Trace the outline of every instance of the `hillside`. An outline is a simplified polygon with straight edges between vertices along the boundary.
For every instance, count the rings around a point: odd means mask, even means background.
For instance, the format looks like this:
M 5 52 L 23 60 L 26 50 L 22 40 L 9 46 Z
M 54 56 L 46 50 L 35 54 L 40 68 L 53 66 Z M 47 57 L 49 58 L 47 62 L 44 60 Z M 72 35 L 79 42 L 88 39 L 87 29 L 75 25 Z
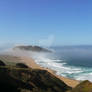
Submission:
M 60 80 L 50 73 L 45 70 L 36 69 L 26 68 L 21 68 L 14 66 L 6 66 L 2 64 L 1 63 L 0 70 L 0 90 L 3 90 L 3 92 L 9 91 L 10 92 L 39 92 L 37 91 L 42 92 L 66 92 L 66 91 L 71 89 L 71 87 L 67 86 L 64 82 Z
M 34 46 L 28 45 L 30 46 L 17 46 L 12 49 L 17 50 L 23 50 L 36 52 L 52 52 L 52 51 L 45 48 L 43 48 L 38 46 Z
M 87 80 L 82 82 L 74 88 L 71 92 L 92 92 L 92 83 Z
M 88 81 L 87 80 L 82 82 L 74 88 L 72 88 L 67 85 L 61 80 L 59 79 L 51 73 L 50 74 L 47 70 L 37 69 L 29 68 L 28 66 L 23 63 L 18 63 L 11 65 L 7 65 L 2 61 L 0 59 L 0 92 L 2 89 L 2 92 L 92 92 L 92 83 Z

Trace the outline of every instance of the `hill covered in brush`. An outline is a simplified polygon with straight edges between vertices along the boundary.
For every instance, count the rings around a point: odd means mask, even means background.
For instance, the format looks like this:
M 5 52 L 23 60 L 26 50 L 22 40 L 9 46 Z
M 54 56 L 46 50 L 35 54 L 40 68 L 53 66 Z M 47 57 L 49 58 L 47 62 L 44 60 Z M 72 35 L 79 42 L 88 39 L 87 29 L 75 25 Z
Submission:
M 5 92 L 92 92 L 92 83 L 88 81 L 84 81 L 82 82 L 74 88 L 72 88 L 67 85 L 61 80 L 56 77 L 52 74 L 45 70 L 35 69 L 34 69 L 27 67 L 28 66 L 22 63 L 17 63 L 15 66 L 13 65 L 14 66 L 10 65 L 10 66 L 5 64 L 5 63 L 0 60 L 0 91 Z
M 71 92 L 92 92 L 92 83 L 89 81 L 87 80 L 82 82 L 73 89 L 72 90 Z
M 7 66 L 3 64 L 5 63 L 1 63 L 0 68 L 0 90 L 3 90 L 3 92 L 8 92 L 6 91 L 11 92 L 66 92 L 67 90 L 71 90 L 71 87 L 67 86 L 64 82 L 60 80 L 53 75 L 47 71 L 45 70 L 26 68 L 28 67 L 25 68 L 25 66 L 22 64 L 17 64 L 17 68 L 16 66 Z M 24 66 L 24 68 L 22 67 Z

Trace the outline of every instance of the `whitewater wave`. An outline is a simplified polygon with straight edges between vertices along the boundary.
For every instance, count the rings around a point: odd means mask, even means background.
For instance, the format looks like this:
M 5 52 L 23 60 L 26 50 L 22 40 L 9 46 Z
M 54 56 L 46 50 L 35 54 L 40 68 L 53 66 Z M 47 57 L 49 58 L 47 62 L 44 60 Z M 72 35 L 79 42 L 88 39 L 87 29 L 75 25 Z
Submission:
M 85 70 L 81 73 L 80 73 L 76 76 L 74 76 L 75 79 L 80 80 L 87 80 L 92 81 L 92 69 L 90 68 L 88 69 L 83 69 Z
M 55 70 L 57 75 L 61 75 L 62 76 L 71 78 L 79 80 L 88 80 L 92 81 L 92 69 L 87 68 L 89 69 L 87 69 L 83 67 L 78 67 L 66 65 L 68 64 L 64 61 L 66 60 L 54 59 L 50 58 L 46 58 L 49 57 L 47 55 L 42 53 L 43 54 L 38 54 L 34 55 L 35 57 L 34 58 L 37 64 L 39 64 L 43 67 L 48 68 Z

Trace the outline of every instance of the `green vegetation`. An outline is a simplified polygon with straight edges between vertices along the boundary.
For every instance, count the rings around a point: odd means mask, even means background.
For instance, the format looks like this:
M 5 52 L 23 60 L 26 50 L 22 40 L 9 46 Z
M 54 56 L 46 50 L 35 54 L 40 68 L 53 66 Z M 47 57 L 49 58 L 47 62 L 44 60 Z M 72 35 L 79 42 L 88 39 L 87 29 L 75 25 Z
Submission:
M 36 69 L 26 68 L 19 68 L 12 66 L 0 66 L 0 89 L 4 91 L 2 92 L 8 92 L 6 91 L 13 92 L 66 92 L 66 91 L 71 89 L 72 88 L 68 86 L 62 81 L 57 78 L 56 77 L 45 70 Z
M 34 69 L 28 68 L 25 64 L 21 63 L 19 63 L 14 66 L 10 65 L 11 66 L 7 65 L 4 65 L 6 64 L 2 62 L 4 61 L 0 61 L 0 90 L 2 90 L 2 92 L 8 92 L 6 91 L 11 92 L 92 92 L 92 83 L 88 81 L 81 82 L 81 83 L 74 88 L 73 89 L 65 84 L 64 82 L 57 78 L 53 75 L 47 71 L 46 70 Z
M 87 80 L 82 82 L 80 84 L 74 88 L 71 92 L 92 92 L 92 83 Z
M 16 66 L 18 68 L 28 68 L 28 66 L 23 63 L 17 63 Z

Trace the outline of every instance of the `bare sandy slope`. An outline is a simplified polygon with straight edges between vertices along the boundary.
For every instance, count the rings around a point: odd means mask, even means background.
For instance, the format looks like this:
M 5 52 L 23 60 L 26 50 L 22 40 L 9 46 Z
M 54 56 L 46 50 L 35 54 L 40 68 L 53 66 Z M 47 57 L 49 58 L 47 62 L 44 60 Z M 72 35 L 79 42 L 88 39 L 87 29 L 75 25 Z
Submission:
M 5 61 L 6 64 L 8 60 L 10 63 L 7 64 L 13 64 L 14 63 L 15 64 L 16 62 L 22 62 L 28 65 L 30 67 L 35 69 L 43 69 L 46 70 L 54 75 L 59 78 L 60 80 L 63 80 L 68 85 L 72 87 L 74 87 L 79 84 L 79 81 L 74 80 L 60 76 L 59 76 L 55 74 L 55 71 L 52 70 L 47 68 L 44 68 L 39 65 L 35 63 L 35 61 L 32 58 L 29 58 L 29 57 L 24 57 L 24 56 L 23 57 L 10 56 L 10 55 L 0 55 L 0 60 L 2 60 Z M 11 62 L 13 62 L 11 63 Z

